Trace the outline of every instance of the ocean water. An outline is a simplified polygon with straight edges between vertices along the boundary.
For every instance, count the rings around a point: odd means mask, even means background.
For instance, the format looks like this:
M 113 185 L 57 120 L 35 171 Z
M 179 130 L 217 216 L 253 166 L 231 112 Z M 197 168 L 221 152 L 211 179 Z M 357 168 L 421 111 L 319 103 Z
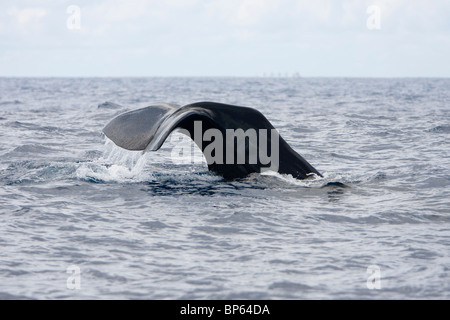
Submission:
M 88 79 L 37 78 L 0 78 L 0 299 L 49 299 L 450 299 L 450 79 L 240 78 L 97 78 Z M 106 139 L 101 130 L 112 118 L 126 111 L 162 102 L 184 105 L 199 101 L 212 101 L 252 107 L 261 111 L 274 125 L 285 140 L 325 176 L 302 181 L 278 174 L 252 175 L 245 179 L 227 181 L 209 172 L 200 153 L 188 156 L 178 150 L 195 150 L 175 132 L 159 151 L 145 153 L 122 150 Z M 346 186 L 324 186 L 330 182 L 340 182 Z

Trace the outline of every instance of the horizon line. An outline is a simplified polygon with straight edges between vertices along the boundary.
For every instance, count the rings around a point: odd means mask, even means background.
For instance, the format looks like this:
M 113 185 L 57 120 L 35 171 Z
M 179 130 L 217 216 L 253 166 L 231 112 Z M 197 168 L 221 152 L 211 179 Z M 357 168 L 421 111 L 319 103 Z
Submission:
M 11 78 L 44 78 L 51 79 L 49 78 L 72 79 L 83 79 L 90 78 L 94 79 L 117 78 L 251 78 L 274 79 L 298 79 L 325 78 L 344 79 L 348 78 L 355 79 L 450 79 L 450 76 L 305 76 L 292 74 L 290 75 L 217 75 L 144 75 L 127 75 L 119 76 L 115 75 L 109 76 L 60 76 L 44 75 L 40 76 L 30 75 L 25 76 L 9 75 L 0 75 L 0 79 Z

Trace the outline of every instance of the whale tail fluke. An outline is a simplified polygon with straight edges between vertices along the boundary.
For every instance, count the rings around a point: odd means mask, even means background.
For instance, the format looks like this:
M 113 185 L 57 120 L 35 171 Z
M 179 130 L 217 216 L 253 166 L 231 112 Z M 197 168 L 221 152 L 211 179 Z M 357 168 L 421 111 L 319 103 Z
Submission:
M 178 129 L 191 137 L 204 154 L 210 170 L 230 179 L 244 177 L 251 173 L 267 170 L 276 171 L 283 174 L 290 174 L 299 179 L 304 179 L 314 174 L 321 176 L 318 171 L 288 145 L 262 113 L 252 108 L 236 106 L 210 102 L 200 102 L 181 107 L 173 104 L 159 104 L 121 114 L 108 123 L 103 130 L 106 136 L 119 146 L 128 150 L 158 150 L 173 130 Z

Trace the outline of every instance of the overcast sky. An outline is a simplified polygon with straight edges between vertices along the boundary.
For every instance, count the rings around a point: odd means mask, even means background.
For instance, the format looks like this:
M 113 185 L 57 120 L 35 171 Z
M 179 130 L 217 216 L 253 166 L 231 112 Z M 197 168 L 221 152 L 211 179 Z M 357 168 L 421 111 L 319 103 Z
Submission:
M 1 0 L 0 5 L 0 76 L 240 76 L 284 76 L 297 74 L 301 76 L 374 77 L 450 77 L 450 0 L 201 0 L 52 0 Z

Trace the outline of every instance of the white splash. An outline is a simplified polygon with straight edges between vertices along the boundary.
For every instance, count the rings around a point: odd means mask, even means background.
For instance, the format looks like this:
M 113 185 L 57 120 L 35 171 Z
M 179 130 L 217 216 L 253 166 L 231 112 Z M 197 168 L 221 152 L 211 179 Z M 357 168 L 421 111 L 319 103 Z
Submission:
M 82 163 L 80 167 L 76 170 L 76 175 L 79 180 L 92 180 L 102 182 L 139 182 L 152 180 L 152 172 L 145 170 L 147 161 L 146 153 L 139 151 L 130 151 L 117 147 L 111 140 L 107 139 L 105 142 L 103 156 L 92 162 L 86 163 Z

